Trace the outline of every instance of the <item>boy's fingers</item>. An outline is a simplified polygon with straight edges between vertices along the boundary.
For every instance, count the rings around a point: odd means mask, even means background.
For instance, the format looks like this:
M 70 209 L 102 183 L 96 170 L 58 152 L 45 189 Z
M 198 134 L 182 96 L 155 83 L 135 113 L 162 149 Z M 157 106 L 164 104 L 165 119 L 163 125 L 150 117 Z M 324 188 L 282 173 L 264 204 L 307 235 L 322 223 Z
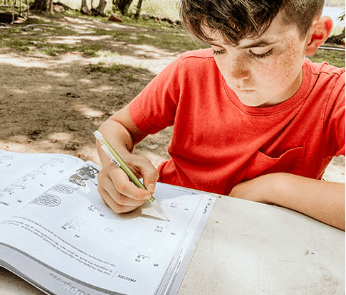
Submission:
M 113 198 L 110 196 L 106 190 L 104 190 L 103 194 L 102 192 L 102 197 L 107 206 L 111 208 L 114 212 L 119 213 L 123 213 L 130 212 L 139 207 L 137 206 L 129 206 L 121 205 L 115 202 Z
M 145 164 L 144 166 L 138 167 L 141 175 L 142 175 L 143 179 L 143 183 L 144 185 L 151 194 L 153 194 L 155 190 L 156 183 L 159 177 L 158 171 L 157 170 L 148 159 Z
M 128 158 L 126 162 L 130 168 L 139 178 L 143 177 L 143 183 L 147 190 L 145 194 L 141 188 L 142 192 L 141 192 L 136 189 L 136 190 L 132 187 L 131 192 L 137 191 L 138 192 L 138 196 L 141 200 L 141 196 L 146 196 L 149 190 L 150 194 L 154 193 L 156 183 L 159 177 L 158 171 L 157 170 L 149 160 L 145 157 L 137 155 L 131 155 L 131 158 Z M 125 190 L 121 192 L 125 195 L 132 197 Z M 134 187 L 136 187 L 135 184 Z M 148 198 L 151 196 L 147 197 Z
M 129 179 L 125 172 L 118 168 L 116 168 L 109 171 L 109 175 L 112 182 L 110 186 L 115 189 L 109 189 L 108 191 L 112 197 L 114 197 L 116 202 L 119 201 L 125 203 L 123 199 L 120 200 L 117 193 L 118 193 L 131 199 L 138 201 L 144 201 L 150 198 L 151 194 L 146 190 L 139 188 L 133 183 Z M 142 202 L 140 205 L 144 203 Z
M 113 199 L 115 203 L 121 206 L 135 206 L 139 207 L 139 206 L 143 205 L 146 200 L 138 200 L 126 196 L 117 191 L 111 179 L 109 178 L 105 180 L 103 184 L 103 188 L 112 199 Z

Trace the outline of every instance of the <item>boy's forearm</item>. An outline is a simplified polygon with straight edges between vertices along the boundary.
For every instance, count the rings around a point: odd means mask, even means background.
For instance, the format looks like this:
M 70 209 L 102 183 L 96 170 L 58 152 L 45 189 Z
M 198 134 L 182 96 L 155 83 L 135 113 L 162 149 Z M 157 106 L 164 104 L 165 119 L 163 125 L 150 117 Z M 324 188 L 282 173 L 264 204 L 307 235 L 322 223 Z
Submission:
M 314 218 L 328 224 L 341 229 L 345 230 L 345 185 L 342 183 L 327 182 L 308 178 L 285 173 L 276 173 L 277 180 L 274 184 L 275 188 L 272 195 L 271 193 L 267 201 L 298 211 Z
M 264 175 L 240 184 L 233 189 L 230 196 L 239 198 L 266 203 L 272 203 L 300 212 L 325 223 L 344 230 L 345 228 L 345 185 L 342 183 L 335 183 L 322 181 L 308 178 L 286 173 L 275 173 Z
M 100 126 L 99 130 L 102 134 L 107 140 L 122 157 L 127 153 L 131 152 L 133 148 L 133 142 L 130 134 L 124 126 L 118 122 L 110 118 L 106 121 Z M 97 142 L 97 149 L 102 165 L 103 165 L 110 161 L 109 157 L 104 153 L 100 146 L 99 142 Z

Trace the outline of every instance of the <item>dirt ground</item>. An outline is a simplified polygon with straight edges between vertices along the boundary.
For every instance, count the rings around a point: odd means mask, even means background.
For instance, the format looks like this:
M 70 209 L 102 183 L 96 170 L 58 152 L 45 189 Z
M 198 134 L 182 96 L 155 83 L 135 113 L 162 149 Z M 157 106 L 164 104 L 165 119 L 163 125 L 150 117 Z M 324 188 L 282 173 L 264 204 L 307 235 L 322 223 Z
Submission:
M 155 47 L 129 44 L 111 39 L 106 36 L 90 36 L 82 35 L 63 37 L 52 37 L 51 42 L 62 43 L 81 44 L 87 42 L 97 42 L 110 49 L 114 49 L 121 54 L 117 57 L 87 57 L 78 52 L 73 52 L 56 56 L 49 56 L 37 53 L 26 53 L 0 47 L 0 116 L 1 120 L 0 143 L 0 149 L 17 152 L 34 153 L 63 153 L 73 155 L 100 164 L 95 148 L 95 142 L 93 133 L 110 115 L 124 106 L 134 98 L 162 69 L 179 55 Z M 166 148 L 173 130 L 169 128 L 155 135 L 150 136 L 138 145 L 136 151 L 146 155 L 156 167 L 162 160 L 169 158 Z M 89 27 L 116 30 L 138 30 L 138 29 L 112 23 L 104 23 L 97 21 L 89 21 L 75 18 L 66 17 L 59 19 L 53 21 L 67 28 L 84 30 Z M 133 66 L 140 66 L 144 71 L 138 72 L 130 68 L 120 74 L 101 73 L 90 69 L 90 64 L 95 65 L 101 62 L 110 63 L 119 62 Z M 340 157 L 333 160 L 325 175 L 325 180 L 344 182 L 345 164 L 344 157 Z M 148 33 L 148 28 L 142 30 Z

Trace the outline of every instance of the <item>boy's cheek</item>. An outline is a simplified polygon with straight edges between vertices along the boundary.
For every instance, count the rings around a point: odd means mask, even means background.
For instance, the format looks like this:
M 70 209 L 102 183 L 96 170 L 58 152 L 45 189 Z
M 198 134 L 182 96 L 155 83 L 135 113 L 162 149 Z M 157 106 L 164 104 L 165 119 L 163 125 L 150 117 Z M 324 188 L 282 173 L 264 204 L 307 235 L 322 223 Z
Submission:
M 280 88 L 285 87 L 289 87 L 291 83 L 293 83 L 296 78 L 300 73 L 302 69 L 304 58 L 294 54 L 290 53 L 291 54 L 285 54 L 276 60 L 267 68 L 263 68 L 263 69 L 259 76 L 263 77 L 267 77 L 267 81 L 273 86 L 275 85 Z

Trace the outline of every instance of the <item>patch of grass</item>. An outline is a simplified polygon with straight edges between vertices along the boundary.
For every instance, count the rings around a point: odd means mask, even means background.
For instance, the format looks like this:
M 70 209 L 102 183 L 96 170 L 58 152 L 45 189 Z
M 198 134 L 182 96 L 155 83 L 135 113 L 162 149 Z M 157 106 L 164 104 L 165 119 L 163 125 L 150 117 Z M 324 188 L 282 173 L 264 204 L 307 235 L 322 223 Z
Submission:
M 120 55 L 119 53 L 115 51 L 111 51 L 107 50 L 106 51 L 100 50 L 96 52 L 96 55 L 103 58 L 114 58 L 119 56 Z
M 122 77 L 126 78 L 132 81 L 136 81 L 137 79 L 137 75 L 131 74 L 122 74 Z
M 89 65 L 89 70 L 92 72 L 110 73 L 117 73 L 123 69 L 127 68 L 126 67 L 125 65 L 114 64 L 107 66 L 102 65 L 104 64 L 99 64 L 95 65 Z
M 122 72 L 122 76 L 131 79 L 137 79 L 137 76 L 129 72 L 145 73 L 146 71 L 145 69 L 138 67 L 128 66 L 130 65 L 116 64 L 116 63 L 106 66 L 102 63 L 99 63 L 95 65 L 89 65 L 89 71 L 92 72 L 97 72 L 115 74 L 121 72 Z
M 51 56 L 55 56 L 60 54 L 77 51 L 81 52 L 86 55 L 91 56 L 97 56 L 100 49 L 100 44 L 80 44 L 76 45 L 72 44 L 58 44 L 48 43 L 48 36 L 39 37 L 39 35 L 29 34 L 24 36 L 21 34 L 11 34 L 11 32 L 7 32 L 0 35 L 0 46 L 10 48 L 24 52 L 35 51 L 43 53 Z
M 28 19 L 24 22 L 21 24 L 24 26 L 34 24 L 47 24 L 47 21 L 40 18 L 32 17 L 29 11 L 29 19 Z
M 3 31 L 0 31 L 0 43 L 7 47 L 18 49 L 21 47 L 28 45 L 36 41 L 38 42 L 47 40 L 48 36 L 52 35 L 55 36 L 69 36 L 78 34 L 75 31 L 60 27 L 51 25 L 44 24 L 41 22 L 32 22 L 36 19 L 29 19 L 29 21 L 24 23 L 20 26 L 14 26 Z M 4 39 L 7 39 L 4 45 Z M 23 30 L 27 28 L 29 30 Z
M 167 30 L 181 30 L 181 27 L 177 25 L 172 25 L 165 21 L 159 22 L 152 19 L 148 19 L 141 17 L 137 19 L 135 19 L 133 15 L 125 16 L 121 15 L 119 11 L 114 11 L 114 13 L 120 17 L 123 21 L 123 24 L 132 26 L 137 27 L 152 29 Z
M 55 26 L 51 26 L 53 27 L 47 27 L 46 30 L 47 31 L 53 35 L 56 36 L 71 36 L 76 35 L 79 33 L 73 30 L 61 27 Z M 40 28 L 42 28 L 41 26 Z
M 78 8 L 78 10 L 74 9 L 73 9 L 60 13 L 55 14 L 58 16 L 60 16 L 65 15 L 71 17 L 79 18 L 93 21 L 96 20 L 106 22 L 108 21 L 108 17 L 103 17 L 99 15 L 97 16 L 89 16 L 85 14 L 82 14 Z M 89 7 L 90 9 L 90 4 Z
M 178 30 L 169 30 L 165 31 L 159 30 L 151 30 L 150 33 L 145 33 L 140 31 L 136 32 L 116 31 L 111 31 L 102 29 L 98 29 L 94 31 L 96 35 L 109 35 L 118 41 L 122 41 L 130 44 L 147 45 L 153 46 L 159 48 L 168 50 L 172 52 L 181 52 L 198 49 L 204 48 L 208 48 L 209 46 L 197 40 L 193 40 L 183 29 Z
M 338 67 L 345 67 L 345 51 L 329 50 L 322 49 L 318 49 L 317 53 L 313 56 L 309 56 L 308 58 L 314 62 L 319 63 L 323 62 L 327 62 L 331 65 Z
M 28 38 L 13 38 L 13 36 L 9 33 L 7 34 L 0 34 L 0 46 L 10 48 L 21 51 L 26 52 L 30 51 L 30 47 L 35 47 L 46 39 L 47 38 L 40 38 L 40 41 L 36 41 L 39 39 L 30 37 Z
M 57 36 L 71 36 L 79 34 L 76 31 L 69 29 L 57 26 L 45 24 L 31 24 L 27 25 L 25 24 L 24 26 L 11 29 L 10 30 L 11 33 L 15 33 L 20 34 L 32 36 L 39 36 L 37 37 L 50 35 Z M 23 29 L 26 28 L 26 30 Z
M 43 43 L 45 44 L 40 44 L 36 46 L 39 50 L 39 51 L 48 55 L 55 56 L 61 54 L 78 51 L 81 52 L 86 55 L 93 56 L 97 56 L 97 53 L 99 49 L 100 45 L 96 44 L 88 45 L 79 45 L 61 44 L 57 44 Z
M 72 48 L 73 47 L 65 44 L 55 44 L 57 45 L 49 44 L 40 44 L 37 48 L 39 52 L 52 56 L 56 56 L 59 54 L 67 53 L 75 50 Z
M 98 56 L 98 53 L 100 49 L 100 44 L 92 44 L 88 45 L 77 45 L 77 50 L 74 51 L 79 51 L 86 55 L 92 56 L 94 57 Z

